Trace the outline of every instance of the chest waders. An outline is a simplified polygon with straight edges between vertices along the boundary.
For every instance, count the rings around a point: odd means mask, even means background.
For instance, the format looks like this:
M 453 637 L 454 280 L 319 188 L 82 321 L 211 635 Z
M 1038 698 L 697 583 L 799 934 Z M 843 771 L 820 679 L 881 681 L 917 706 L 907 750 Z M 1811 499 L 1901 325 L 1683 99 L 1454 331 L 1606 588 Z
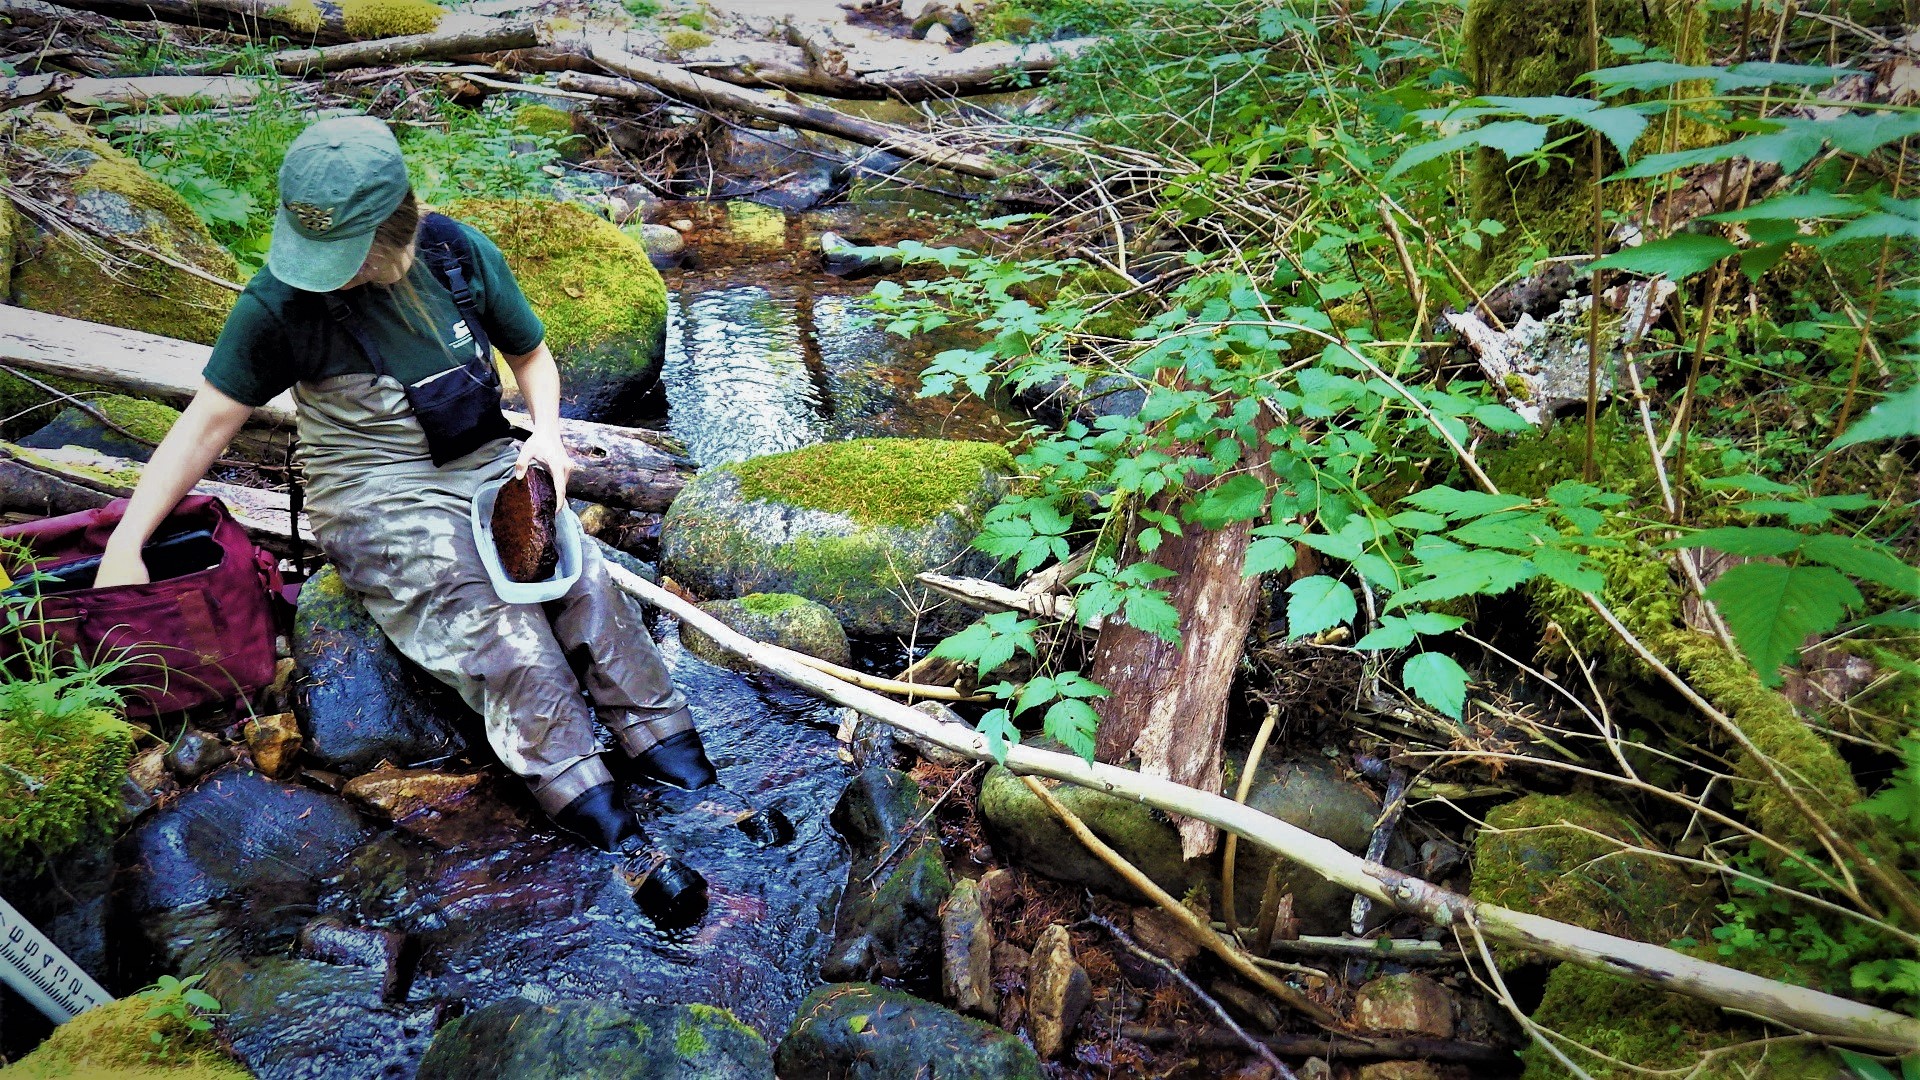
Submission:
M 584 545 L 581 577 L 567 594 L 545 605 L 512 605 L 498 599 L 479 557 L 468 515 L 476 488 L 511 473 L 519 452 L 500 413 L 497 380 L 490 407 L 502 433 L 466 447 L 471 435 L 436 450 L 418 412 L 420 401 L 389 374 L 351 374 L 295 385 L 300 455 L 308 476 L 306 510 L 315 533 L 345 583 L 400 652 L 457 693 L 483 719 L 487 740 L 502 763 L 527 782 L 537 803 L 556 823 L 602 848 L 647 854 L 641 825 L 621 799 L 592 727 L 596 718 L 613 732 L 624 754 L 636 755 L 683 732 L 697 740 L 685 698 L 673 685 L 634 602 L 610 583 L 597 545 Z M 696 871 L 658 856 L 635 894 L 657 923 L 691 923 L 705 913 L 705 884 Z M 470 357 L 460 369 L 427 382 L 479 383 Z M 369 334 L 353 333 L 378 373 L 387 370 Z M 478 316 L 461 311 L 481 341 Z

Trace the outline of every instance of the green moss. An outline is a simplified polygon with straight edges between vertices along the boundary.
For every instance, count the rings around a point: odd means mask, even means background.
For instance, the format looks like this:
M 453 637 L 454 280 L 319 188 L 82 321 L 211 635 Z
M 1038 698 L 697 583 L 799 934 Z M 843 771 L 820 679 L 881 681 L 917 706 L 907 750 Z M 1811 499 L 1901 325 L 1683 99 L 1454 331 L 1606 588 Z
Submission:
M 569 159 L 583 147 L 586 140 L 576 133 L 574 115 L 568 111 L 543 104 L 533 103 L 520 106 L 513 113 L 514 126 L 521 131 L 551 140 L 563 156 Z
M 1500 236 L 1488 237 L 1475 258 L 1484 281 L 1499 279 L 1537 242 L 1552 255 L 1592 250 L 1592 168 L 1584 141 L 1578 140 L 1542 173 L 1492 150 L 1478 150 L 1473 163 L 1470 197 L 1472 217 L 1498 220 L 1509 228 Z M 1464 68 L 1479 94 L 1521 97 L 1584 94 L 1576 80 L 1590 69 L 1588 0 L 1469 0 L 1462 32 Z M 1596 12 L 1601 37 L 1628 37 L 1670 50 L 1683 63 L 1703 62 L 1702 35 L 1684 0 L 1598 0 Z M 1616 210 L 1638 198 L 1635 184 L 1607 184 L 1605 194 Z M 1642 138 L 1648 145 L 1662 140 L 1663 125 L 1656 122 Z M 1618 167 L 1618 156 L 1608 149 L 1602 175 Z
M 155 443 L 161 441 L 180 415 L 178 410 L 154 401 L 122 395 L 105 395 L 92 399 L 89 403 L 112 421 L 139 439 Z
M 709 1046 L 696 1017 L 688 1016 L 678 1026 L 675 1042 L 675 1051 L 683 1059 L 693 1058 L 705 1052 Z
M 709 34 L 697 29 L 678 28 L 668 31 L 663 37 L 664 44 L 671 50 L 678 53 L 705 48 L 713 43 L 713 39 Z
M 49 1080 L 84 1077 L 88 1080 L 246 1080 L 252 1074 L 225 1055 L 208 1034 L 190 1032 L 173 1017 L 146 1018 L 151 1003 L 137 994 L 97 1007 L 58 1027 L 48 1039 L 26 1057 L 0 1071 L 5 1080 Z M 164 1057 L 150 1036 L 159 1033 L 168 1049 Z
M 125 489 L 136 486 L 141 476 L 141 469 L 137 464 L 121 469 L 103 469 L 63 456 L 58 456 L 56 452 L 27 448 L 12 444 L 0 443 L 6 453 L 28 464 L 38 464 L 83 477 L 104 485 Z
M 33 858 L 54 856 L 111 826 L 120 810 L 119 788 L 133 750 L 134 730 L 109 712 L 91 711 L 60 719 L 26 718 L 0 720 L 0 867 L 22 867 Z
M 289 0 L 289 2 L 272 9 L 267 13 L 269 17 L 277 20 L 300 33 L 309 35 L 318 33 L 324 24 L 323 16 L 316 4 L 311 0 Z
M 1005 473 L 1011 470 L 1012 456 L 998 444 L 928 439 L 858 439 L 817 445 L 786 453 L 758 458 L 728 467 L 741 478 L 741 496 L 845 514 L 864 525 L 924 525 L 943 513 L 964 510 L 979 491 L 983 472 Z
M 13 303 L 35 310 L 203 343 L 214 341 L 235 298 L 236 293 L 105 240 L 99 242 L 131 260 L 111 274 L 69 238 L 24 230 L 16 245 L 17 260 L 11 283 Z M 239 275 L 233 257 L 218 245 L 180 197 L 117 150 L 59 114 L 42 114 L 18 122 L 14 134 L 19 143 L 65 166 L 85 170 L 69 184 L 76 207 L 107 232 L 230 281 Z
M 437 27 L 446 11 L 430 0 L 341 0 L 340 6 L 344 29 L 354 38 L 371 39 L 429 33 Z
M 811 602 L 802 597 L 792 594 L 776 594 L 755 593 L 739 598 L 739 605 L 749 613 L 757 615 L 774 615 L 805 606 Z
M 10 296 L 10 284 L 13 271 L 18 225 L 11 201 L 0 191 L 0 297 Z M 0 188 L 8 187 L 8 180 L 0 175 Z

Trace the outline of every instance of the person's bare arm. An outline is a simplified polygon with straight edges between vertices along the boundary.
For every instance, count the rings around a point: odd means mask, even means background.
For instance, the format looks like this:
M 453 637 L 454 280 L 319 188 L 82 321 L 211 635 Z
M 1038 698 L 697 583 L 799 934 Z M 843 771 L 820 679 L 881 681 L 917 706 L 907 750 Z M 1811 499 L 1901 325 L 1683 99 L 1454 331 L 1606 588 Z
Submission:
M 572 462 L 560 438 L 559 423 L 560 378 L 554 358 L 544 342 L 529 353 L 504 357 L 515 378 L 532 420 L 532 431 L 516 463 L 516 475 L 522 475 L 527 465 L 536 460 L 545 464 L 552 476 L 560 500 L 564 504 L 568 477 L 572 469 Z
M 96 587 L 140 583 L 150 580 L 140 551 L 163 520 L 203 476 L 214 459 L 222 453 L 250 416 L 253 408 L 235 400 L 205 382 L 161 442 L 143 471 L 123 518 L 108 541 L 96 578 Z

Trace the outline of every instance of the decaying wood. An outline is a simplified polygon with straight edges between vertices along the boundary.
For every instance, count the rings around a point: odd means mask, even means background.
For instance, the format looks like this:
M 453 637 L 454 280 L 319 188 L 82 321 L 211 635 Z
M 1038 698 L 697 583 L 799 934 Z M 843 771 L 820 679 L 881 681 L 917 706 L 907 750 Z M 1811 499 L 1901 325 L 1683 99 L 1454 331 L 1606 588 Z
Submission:
M 989 581 L 924 572 L 916 575 L 916 580 L 934 591 L 974 608 L 990 612 L 1015 611 L 1045 619 L 1054 619 L 1071 623 L 1074 619 L 1075 609 L 1072 597 L 1061 593 L 1033 593 L 1000 585 Z M 1103 624 L 1102 619 L 1095 618 L 1086 628 L 1097 633 Z
M 40 74 L 0 79 L 0 111 L 18 106 L 59 97 L 77 81 L 72 76 L 63 74 Z
M 555 86 L 561 90 L 645 104 L 659 104 L 670 100 L 667 96 L 649 86 L 627 79 L 576 71 L 564 71 L 555 79 Z
M 78 447 L 42 451 L 0 443 L 0 510 L 28 512 L 39 516 L 60 515 L 95 508 L 131 494 L 133 485 L 119 481 L 136 477 L 143 466 L 137 462 Z M 203 480 L 192 490 L 220 498 L 256 543 L 283 555 L 291 550 L 289 503 L 286 494 L 208 480 Z M 299 524 L 303 540 L 310 545 L 317 543 L 303 514 Z
M 1483 903 L 1361 859 L 1332 841 L 1215 794 L 1154 776 L 1023 745 L 1007 748 L 1004 764 L 1016 774 L 1049 777 L 1211 823 L 1307 868 L 1327 880 L 1442 927 L 1473 927 L 1490 940 L 1521 946 L 1552 958 L 1604 970 L 1628 979 L 1840 1041 L 1905 1053 L 1920 1050 L 1920 1019 L 1705 961 L 1670 949 Z M 696 627 L 727 650 L 805 690 L 976 761 L 995 756 L 981 733 L 936 720 L 905 705 L 780 658 L 769 647 L 741 635 L 687 601 L 615 565 L 607 569 L 616 586 Z
M 264 39 L 275 36 L 298 42 L 334 42 L 350 40 L 337 7 L 333 5 L 315 5 L 321 8 L 322 25 L 318 31 L 310 31 L 289 20 L 287 3 L 283 0 L 61 0 L 59 5 L 127 20 L 157 20 L 188 25 L 230 30 Z
M 223 107 L 243 106 L 254 102 L 262 92 L 263 84 L 259 79 L 228 76 L 169 75 L 118 78 L 76 79 L 59 94 L 63 99 L 74 104 L 89 106 L 132 106 L 148 108 L 186 102 Z
M 532 22 L 507 22 L 476 26 L 471 25 L 427 33 L 276 53 L 271 59 L 274 68 L 284 75 L 293 76 L 398 63 L 422 59 L 460 56 L 534 47 L 538 42 L 538 30 Z
M 182 406 L 204 385 L 201 375 L 210 354 L 208 346 L 9 306 L 0 325 L 0 363 L 86 382 Z M 576 465 L 569 481 L 569 495 L 621 508 L 648 511 L 664 511 L 694 471 L 670 437 L 657 432 L 574 420 L 561 420 L 561 437 Z M 291 427 L 294 411 L 290 395 L 283 394 L 253 412 L 251 425 L 278 428 Z M 529 416 L 509 411 L 508 419 L 524 430 L 532 426 Z
M 1515 1055 L 1512 1048 L 1457 1040 L 1416 1037 L 1364 1037 L 1283 1033 L 1258 1036 L 1261 1043 L 1276 1053 L 1289 1057 L 1318 1057 L 1365 1061 L 1419 1060 L 1467 1064 L 1509 1064 Z M 1182 1026 L 1174 1029 L 1131 1023 L 1121 1026 L 1120 1037 L 1152 1046 L 1178 1045 L 1212 1049 L 1237 1049 L 1242 1043 L 1232 1032 L 1218 1028 Z
M 785 28 L 787 43 L 753 40 L 724 40 L 701 48 L 670 52 L 634 37 L 625 43 L 626 51 L 687 69 L 736 86 L 785 90 L 847 99 L 919 101 L 996 92 L 1041 81 L 1062 64 L 1099 43 L 1097 38 L 1077 38 L 1047 43 L 978 45 L 955 52 L 928 49 L 928 55 L 903 57 L 898 51 L 865 51 L 837 40 L 823 23 L 792 23 Z
M 625 51 L 615 40 L 605 36 L 588 36 L 590 56 L 610 71 L 654 88 L 675 99 L 704 107 L 734 111 L 784 124 L 792 128 L 828 134 L 975 177 L 995 179 L 1006 175 L 1007 170 L 983 155 L 953 148 L 930 136 L 908 129 L 852 116 L 834 110 L 733 85 Z

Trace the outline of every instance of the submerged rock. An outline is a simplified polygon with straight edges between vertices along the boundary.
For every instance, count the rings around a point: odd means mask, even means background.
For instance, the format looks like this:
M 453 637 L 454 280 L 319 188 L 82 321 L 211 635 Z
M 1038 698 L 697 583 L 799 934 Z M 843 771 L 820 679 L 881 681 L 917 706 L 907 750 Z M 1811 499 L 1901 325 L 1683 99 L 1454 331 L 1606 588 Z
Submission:
M 793 594 L 757 593 L 731 600 L 711 601 L 700 605 L 701 610 L 748 637 L 845 666 L 852 661 L 847 636 L 838 619 L 827 607 Z M 681 639 L 691 653 L 707 661 L 738 670 L 755 670 L 757 665 L 728 653 L 706 634 L 684 622 L 680 626 Z
M 269 1078 L 308 1078 L 404 1076 L 432 1037 L 435 1010 L 430 1003 L 390 1004 L 383 997 L 387 973 L 376 967 L 344 966 L 314 960 L 270 956 L 221 962 L 209 971 L 205 987 L 220 1001 L 227 1015 L 223 1026 L 236 1051 L 256 1075 Z
M 467 744 L 450 719 L 469 715 L 459 697 L 404 659 L 331 566 L 310 578 L 299 591 L 292 651 L 306 692 L 296 696 L 295 709 L 310 736 L 309 755 L 320 768 L 351 775 L 366 771 L 385 760 L 405 767 L 445 757 L 465 749 Z
M 820 987 L 801 1004 L 799 1020 L 780 1044 L 774 1060 L 781 1080 L 897 1080 L 908 1077 L 937 1077 L 941 1080 L 1040 1080 L 1040 1060 L 1017 1037 L 1001 1029 L 907 994 L 864 983 Z
M 450 1023 L 435 1036 L 418 1072 L 418 1080 L 469 1080 L 476 1077 L 512 1077 L 516 1080 L 571 1080 L 582 1076 L 603 1080 L 773 1080 L 773 1062 L 765 1041 L 725 1009 L 701 1005 L 613 1005 L 598 1001 L 564 1000 L 542 1005 L 523 998 L 512 998 L 483 1007 Z
M 545 322 L 548 343 L 559 366 L 563 388 L 561 415 L 571 418 L 612 422 L 628 422 L 657 380 L 664 356 L 667 306 L 665 285 L 642 246 L 611 223 L 576 203 L 541 200 L 465 199 L 450 204 L 445 212 L 480 229 L 500 248 L 527 297 Z
M 389 824 L 407 824 L 425 816 L 440 817 L 471 801 L 487 779 L 482 773 L 450 773 L 429 769 L 402 769 L 382 768 L 349 780 L 340 793 Z
M 188 727 L 165 756 L 165 762 L 184 784 L 191 784 L 212 771 L 234 760 L 234 752 L 215 735 Z
M 828 606 L 853 635 L 953 633 L 972 619 L 972 612 L 944 603 L 918 616 L 900 595 L 932 603 L 912 577 L 928 569 L 956 575 L 991 576 L 994 560 L 969 547 L 985 512 L 1005 494 L 1012 460 L 998 444 L 928 439 L 860 439 L 818 445 L 705 470 L 687 485 L 669 510 L 661 533 L 665 573 L 700 594 L 729 598 L 756 592 L 794 593 Z

